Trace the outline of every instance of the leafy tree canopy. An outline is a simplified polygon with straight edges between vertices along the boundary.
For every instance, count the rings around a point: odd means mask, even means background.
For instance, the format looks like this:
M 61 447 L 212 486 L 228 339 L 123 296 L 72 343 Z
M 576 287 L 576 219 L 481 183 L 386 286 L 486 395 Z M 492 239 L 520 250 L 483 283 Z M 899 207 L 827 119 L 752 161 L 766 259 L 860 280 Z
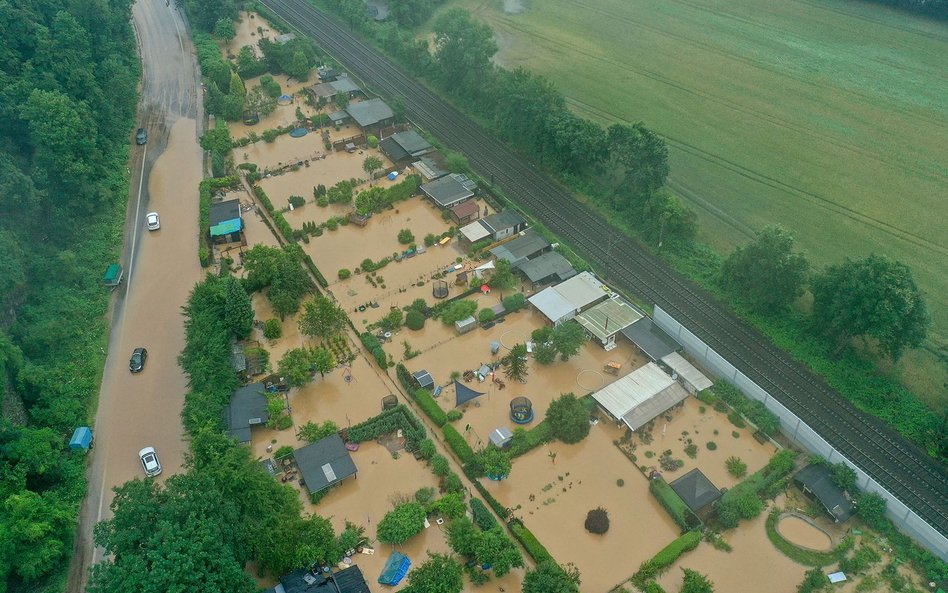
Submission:
M 522 593 L 579 593 L 579 587 L 580 581 L 578 572 L 574 570 L 565 570 L 551 560 L 543 560 L 537 564 L 535 569 L 527 571 L 523 582 Z
M 765 313 L 775 313 L 787 308 L 797 298 L 802 295 L 809 265 L 804 255 L 793 250 L 794 242 L 791 233 L 778 226 L 770 226 L 757 233 L 753 241 L 736 249 L 724 262 L 721 272 L 722 284 L 733 294 L 759 311 Z
M 406 590 L 410 593 L 460 593 L 464 587 L 462 568 L 453 558 L 442 554 L 433 554 L 429 552 L 429 556 L 427 560 L 408 574 L 408 578 L 410 585 Z
M 590 414 L 585 405 L 570 392 L 562 395 L 551 403 L 547 410 L 546 419 L 550 424 L 552 436 L 564 442 L 572 444 L 580 441 L 588 435 L 590 428 L 589 422 Z

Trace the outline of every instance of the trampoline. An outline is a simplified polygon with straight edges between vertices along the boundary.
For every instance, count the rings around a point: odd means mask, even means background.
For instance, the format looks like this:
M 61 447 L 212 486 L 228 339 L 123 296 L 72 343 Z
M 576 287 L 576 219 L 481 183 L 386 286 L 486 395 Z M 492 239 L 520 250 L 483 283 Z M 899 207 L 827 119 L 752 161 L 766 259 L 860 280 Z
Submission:
M 523 396 L 519 396 L 510 401 L 510 417 L 512 421 L 518 424 L 526 424 L 532 421 L 534 417 L 534 412 L 532 406 L 532 402 L 527 398 Z
M 432 293 L 435 298 L 442 299 L 448 296 L 448 283 L 443 280 L 438 280 L 433 283 Z
M 308 134 L 308 129 L 301 127 L 297 127 L 299 128 L 295 128 L 289 132 L 289 135 L 294 138 L 300 138 Z

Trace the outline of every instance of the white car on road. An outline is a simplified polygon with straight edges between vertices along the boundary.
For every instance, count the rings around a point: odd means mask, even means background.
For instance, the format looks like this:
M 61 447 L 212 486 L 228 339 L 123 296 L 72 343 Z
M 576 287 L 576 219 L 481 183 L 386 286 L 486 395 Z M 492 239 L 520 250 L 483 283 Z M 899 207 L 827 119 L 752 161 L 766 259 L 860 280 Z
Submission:
M 159 230 L 160 226 L 160 221 L 159 216 L 157 212 L 149 212 L 146 216 L 146 225 L 149 231 Z
M 162 471 L 161 465 L 155 450 L 153 447 L 147 447 L 140 450 L 139 454 L 140 460 L 146 475 L 152 477 L 159 475 Z

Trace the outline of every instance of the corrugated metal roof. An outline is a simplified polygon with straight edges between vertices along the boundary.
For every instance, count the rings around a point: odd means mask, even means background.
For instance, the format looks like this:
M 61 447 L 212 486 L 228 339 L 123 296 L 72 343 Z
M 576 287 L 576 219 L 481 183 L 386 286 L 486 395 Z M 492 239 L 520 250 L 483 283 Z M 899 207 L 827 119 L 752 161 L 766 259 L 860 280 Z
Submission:
M 621 418 L 633 409 L 675 383 L 657 364 L 651 362 L 594 393 L 593 397 L 615 418 Z
M 665 356 L 660 359 L 681 377 L 699 391 L 710 388 L 714 383 L 677 352 L 674 352 Z
M 459 229 L 459 232 L 468 240 L 472 242 L 472 243 L 489 236 L 489 231 L 484 226 L 480 224 L 481 220 L 477 220 Z
M 566 317 L 575 312 L 575 308 L 572 303 L 550 287 L 529 298 L 529 302 L 548 318 L 552 323 L 557 323 Z
M 554 251 L 551 251 L 540 255 L 533 259 L 521 262 L 515 266 L 531 281 L 535 283 L 540 282 L 555 274 L 558 281 L 564 281 L 576 275 L 576 271 L 565 257 Z

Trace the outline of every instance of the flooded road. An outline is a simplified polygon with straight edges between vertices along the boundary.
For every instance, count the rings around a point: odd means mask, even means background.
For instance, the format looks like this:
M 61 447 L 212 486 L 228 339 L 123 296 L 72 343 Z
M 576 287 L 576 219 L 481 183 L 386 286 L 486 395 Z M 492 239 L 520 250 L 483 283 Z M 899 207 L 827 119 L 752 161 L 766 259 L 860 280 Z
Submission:
M 182 21 L 174 8 L 147 1 L 133 6 L 133 22 L 138 38 L 144 74 L 140 120 L 149 133 L 149 144 L 132 149 L 130 194 L 123 255 L 125 280 L 114 296 L 109 351 L 102 379 L 94 428 L 97 445 L 92 455 L 88 492 L 82 506 L 67 590 L 73 592 L 83 591 L 89 565 L 101 559 L 101 549 L 93 550 L 91 532 L 96 521 L 108 517 L 113 487 L 143 474 L 137 452 L 146 445 L 155 447 L 164 469 L 160 481 L 180 469 L 186 447 L 180 413 L 188 381 L 175 361 L 184 343 L 183 319 L 179 310 L 201 273 L 197 258 L 197 185 L 201 179 L 201 151 L 197 144 L 201 111 L 197 93 L 199 88 L 191 45 Z M 135 347 L 146 347 L 149 355 L 143 372 L 133 375 L 128 370 L 128 358 Z M 161 219 L 161 230 L 149 232 L 143 227 L 146 212 L 157 211 Z

